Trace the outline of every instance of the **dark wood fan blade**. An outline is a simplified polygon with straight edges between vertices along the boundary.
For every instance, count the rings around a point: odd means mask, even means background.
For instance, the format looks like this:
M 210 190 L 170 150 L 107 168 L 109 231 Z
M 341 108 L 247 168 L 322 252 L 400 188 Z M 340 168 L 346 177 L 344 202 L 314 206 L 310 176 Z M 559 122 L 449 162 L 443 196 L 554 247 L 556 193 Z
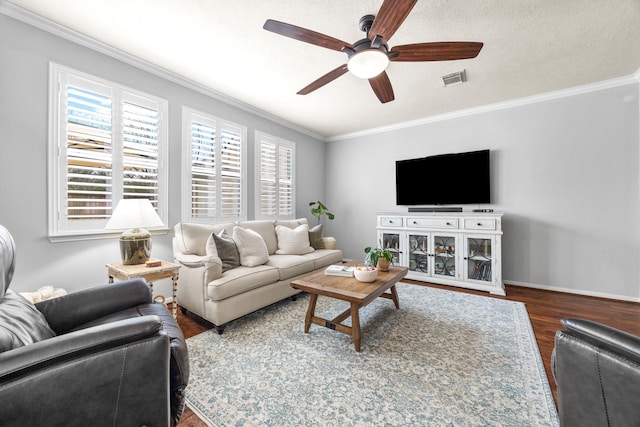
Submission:
M 389 57 L 391 61 L 400 62 L 442 61 L 474 58 L 478 55 L 483 46 L 483 42 L 432 42 L 428 43 L 422 43 L 397 46 L 392 48 Z
M 377 36 L 382 36 L 382 44 L 386 44 L 388 41 L 398 29 L 407 17 L 417 2 L 417 0 L 385 0 L 380 8 L 375 18 L 368 35 L 369 40 L 373 40 Z
M 353 48 L 352 44 L 340 40 L 311 30 L 274 20 L 268 19 L 265 23 L 263 27 L 266 30 L 304 42 L 334 50 L 341 51 L 343 47 Z
M 324 75 L 313 82 L 304 88 L 296 93 L 300 95 L 305 95 L 327 84 L 336 79 L 344 74 L 348 71 L 347 64 L 344 64 Z
M 369 79 L 370 84 L 374 92 L 382 104 L 383 103 L 392 101 L 395 99 L 392 86 L 387 74 L 384 70 L 382 73 L 375 77 Z

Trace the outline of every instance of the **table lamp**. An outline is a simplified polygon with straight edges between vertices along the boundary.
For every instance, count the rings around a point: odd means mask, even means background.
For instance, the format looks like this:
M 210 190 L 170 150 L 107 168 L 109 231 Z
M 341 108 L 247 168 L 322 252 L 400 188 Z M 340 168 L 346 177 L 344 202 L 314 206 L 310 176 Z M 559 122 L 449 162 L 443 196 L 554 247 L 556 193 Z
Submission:
M 105 227 L 105 229 L 125 229 L 119 239 L 120 249 L 123 264 L 128 265 L 132 265 L 143 264 L 148 261 L 151 253 L 152 241 L 151 234 L 144 227 L 156 227 L 164 225 L 162 221 L 151 204 L 150 199 L 122 199 L 118 203 L 111 217 Z

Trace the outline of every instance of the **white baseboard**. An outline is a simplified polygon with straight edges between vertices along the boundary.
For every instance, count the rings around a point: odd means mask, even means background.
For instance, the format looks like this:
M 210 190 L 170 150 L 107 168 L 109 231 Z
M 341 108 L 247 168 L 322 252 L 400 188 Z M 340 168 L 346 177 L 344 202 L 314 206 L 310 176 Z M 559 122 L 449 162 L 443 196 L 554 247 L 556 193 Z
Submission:
M 569 288 L 565 288 L 553 286 L 549 286 L 508 280 L 504 282 L 507 285 L 512 285 L 533 288 L 546 290 L 567 293 L 589 296 L 602 298 L 635 302 L 640 302 L 640 297 L 632 297 L 628 296 L 583 290 Z

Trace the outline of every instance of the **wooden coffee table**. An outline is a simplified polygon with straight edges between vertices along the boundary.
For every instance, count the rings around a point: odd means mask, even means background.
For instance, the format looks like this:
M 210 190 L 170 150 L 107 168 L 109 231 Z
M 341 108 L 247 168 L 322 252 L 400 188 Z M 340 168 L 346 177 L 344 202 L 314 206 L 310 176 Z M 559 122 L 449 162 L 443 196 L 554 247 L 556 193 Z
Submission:
M 353 277 L 346 277 L 326 275 L 321 271 L 305 276 L 290 283 L 293 288 L 310 293 L 310 300 L 305 319 L 304 333 L 308 333 L 311 324 L 313 323 L 351 336 L 356 351 L 360 353 L 361 341 L 361 331 L 359 317 L 359 309 L 367 305 L 378 297 L 390 299 L 394 302 L 396 309 L 399 309 L 399 300 L 395 285 L 401 279 L 407 275 L 408 267 L 391 266 L 388 272 L 378 271 L 377 280 L 369 283 L 360 282 Z M 315 316 L 315 310 L 317 299 L 319 295 L 325 296 L 349 302 L 351 307 L 331 320 L 325 319 Z M 351 326 L 345 325 L 342 322 L 351 316 Z M 345 263 L 344 265 L 354 265 L 357 263 Z

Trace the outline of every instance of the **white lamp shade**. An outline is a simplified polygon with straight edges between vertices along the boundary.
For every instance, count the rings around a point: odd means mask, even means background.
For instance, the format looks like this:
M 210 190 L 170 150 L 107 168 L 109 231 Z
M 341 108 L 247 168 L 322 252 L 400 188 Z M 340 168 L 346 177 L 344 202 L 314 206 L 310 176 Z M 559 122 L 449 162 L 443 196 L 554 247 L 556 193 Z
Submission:
M 378 75 L 384 71 L 389 63 L 389 58 L 385 53 L 378 49 L 364 49 L 351 56 L 347 65 L 350 72 L 357 77 L 369 79 Z
M 118 203 L 110 219 L 104 229 L 125 229 L 138 228 L 159 227 L 164 225 L 160 218 L 153 207 L 149 199 L 121 199 Z

